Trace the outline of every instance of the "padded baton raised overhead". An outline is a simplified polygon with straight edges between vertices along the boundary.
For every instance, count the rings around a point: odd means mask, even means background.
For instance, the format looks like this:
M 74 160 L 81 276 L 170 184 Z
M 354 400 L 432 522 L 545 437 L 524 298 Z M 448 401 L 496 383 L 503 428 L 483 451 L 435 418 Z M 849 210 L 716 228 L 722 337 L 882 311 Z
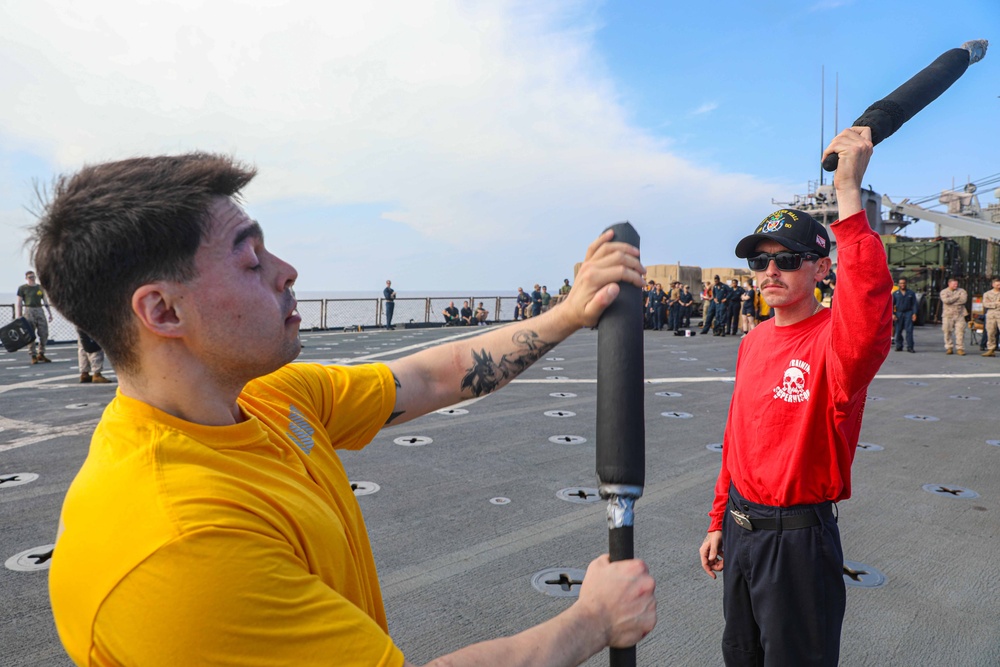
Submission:
M 902 125 L 939 96 L 959 78 L 963 75 L 969 65 L 976 63 L 984 57 L 988 46 L 988 40 L 971 40 L 958 48 L 950 49 L 887 96 L 873 104 L 854 122 L 852 126 L 865 126 L 871 129 L 873 145 L 876 145 L 899 129 Z M 840 157 L 835 153 L 825 157 L 822 166 L 826 171 L 835 171 Z

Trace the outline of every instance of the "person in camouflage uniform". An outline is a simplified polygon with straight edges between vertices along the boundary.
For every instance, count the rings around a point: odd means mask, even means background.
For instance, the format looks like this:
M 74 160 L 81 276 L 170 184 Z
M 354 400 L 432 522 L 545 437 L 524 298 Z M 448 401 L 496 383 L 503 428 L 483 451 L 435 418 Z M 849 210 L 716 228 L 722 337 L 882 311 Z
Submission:
M 966 323 L 968 295 L 966 291 L 958 286 L 958 279 L 950 278 L 946 289 L 941 290 L 940 297 L 943 306 L 942 315 L 942 326 L 944 337 L 945 353 L 950 355 L 957 351 L 957 355 L 964 355 L 964 336 Z
M 15 318 L 24 317 L 33 327 L 37 338 L 32 340 L 30 346 L 31 364 L 52 362 L 45 355 L 46 344 L 48 340 L 48 324 L 53 318 L 51 308 L 46 299 L 45 293 L 41 285 L 36 282 L 36 275 L 34 271 L 30 270 L 25 273 L 26 283 L 17 289 L 15 307 Z
M 982 301 L 985 315 L 985 324 L 984 335 L 988 335 L 987 350 L 982 356 L 992 357 L 996 355 L 998 332 L 1000 332 L 1000 277 L 994 277 L 992 281 L 993 289 L 984 293 Z

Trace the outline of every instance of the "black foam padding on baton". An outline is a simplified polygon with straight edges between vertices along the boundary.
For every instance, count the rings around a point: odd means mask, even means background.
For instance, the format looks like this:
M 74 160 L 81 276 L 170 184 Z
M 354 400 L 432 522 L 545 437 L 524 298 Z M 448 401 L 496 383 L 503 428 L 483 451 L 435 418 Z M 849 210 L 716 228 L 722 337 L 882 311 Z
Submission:
M 954 48 L 946 52 L 887 96 L 871 105 L 852 125 L 871 128 L 873 146 L 877 144 L 894 133 L 901 126 L 941 94 L 965 73 L 970 63 L 970 52 L 964 48 Z M 840 157 L 835 153 L 825 157 L 822 166 L 827 171 L 835 171 Z
M 641 289 L 629 283 L 620 283 L 620 292 L 616 299 L 604 312 L 598 324 L 598 370 L 596 436 L 596 469 L 601 483 L 644 486 L 645 460 L 644 442 L 643 357 L 643 306 Z M 629 222 L 623 222 L 610 227 L 615 233 L 614 240 L 639 246 L 639 235 Z

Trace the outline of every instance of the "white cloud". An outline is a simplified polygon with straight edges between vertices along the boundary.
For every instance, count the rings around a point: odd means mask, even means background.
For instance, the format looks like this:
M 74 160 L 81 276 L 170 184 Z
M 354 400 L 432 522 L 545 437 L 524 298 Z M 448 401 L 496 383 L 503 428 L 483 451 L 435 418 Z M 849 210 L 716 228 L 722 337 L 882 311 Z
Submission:
M 711 112 L 715 110 L 719 107 L 718 103 L 714 102 L 706 102 L 693 111 L 691 115 L 700 115 L 705 114 Z
M 580 3 L 329 2 L 323 3 L 199 1 L 146 2 L 124 1 L 95 3 L 35 2 L 7 6 L 0 32 L 0 125 L 8 137 L 66 170 L 80 164 L 144 153 L 198 149 L 228 151 L 258 164 L 260 175 L 248 192 L 251 202 L 308 199 L 327 206 L 384 202 L 383 219 L 403 223 L 449 252 L 462 244 L 497 248 L 539 235 L 568 242 L 526 247 L 505 268 L 523 271 L 528 262 L 573 263 L 600 226 L 627 217 L 676 248 L 698 242 L 705 225 L 728 225 L 764 214 L 756 208 L 778 189 L 775 184 L 704 169 L 671 155 L 665 143 L 631 125 L 592 42 L 593 30 Z M 280 231 L 300 239 L 311 231 L 288 222 Z M 717 106 L 708 102 L 694 113 L 707 113 Z M 680 249 L 670 257 L 691 262 Z

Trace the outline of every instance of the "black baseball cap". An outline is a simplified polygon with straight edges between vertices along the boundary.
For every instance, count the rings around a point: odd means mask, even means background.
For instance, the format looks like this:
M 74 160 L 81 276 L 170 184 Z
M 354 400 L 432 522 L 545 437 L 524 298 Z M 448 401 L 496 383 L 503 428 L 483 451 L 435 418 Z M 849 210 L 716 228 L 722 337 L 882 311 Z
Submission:
M 740 258 L 746 258 L 755 254 L 757 245 L 760 241 L 773 240 L 796 252 L 810 252 L 826 258 L 829 254 L 830 238 L 826 228 L 807 213 L 794 209 L 781 209 L 766 217 L 756 228 L 754 233 L 742 239 L 736 246 L 735 255 Z

